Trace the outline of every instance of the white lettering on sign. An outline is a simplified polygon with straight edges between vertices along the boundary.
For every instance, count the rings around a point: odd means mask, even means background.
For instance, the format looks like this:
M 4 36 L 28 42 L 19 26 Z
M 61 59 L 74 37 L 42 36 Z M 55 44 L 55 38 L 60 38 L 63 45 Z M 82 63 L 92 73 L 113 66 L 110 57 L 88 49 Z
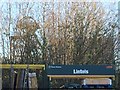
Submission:
M 88 74 L 90 72 L 86 69 L 73 69 L 73 74 Z
M 63 68 L 60 66 L 49 66 L 49 68 L 55 68 L 53 69 Z

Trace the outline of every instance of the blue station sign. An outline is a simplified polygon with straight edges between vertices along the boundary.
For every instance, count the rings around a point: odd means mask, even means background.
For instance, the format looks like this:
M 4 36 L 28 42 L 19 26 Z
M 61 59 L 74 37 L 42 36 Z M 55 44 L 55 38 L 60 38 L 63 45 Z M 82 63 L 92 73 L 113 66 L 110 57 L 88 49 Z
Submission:
M 115 75 L 115 70 L 114 66 L 110 65 L 50 65 L 46 68 L 47 72 L 47 75 Z

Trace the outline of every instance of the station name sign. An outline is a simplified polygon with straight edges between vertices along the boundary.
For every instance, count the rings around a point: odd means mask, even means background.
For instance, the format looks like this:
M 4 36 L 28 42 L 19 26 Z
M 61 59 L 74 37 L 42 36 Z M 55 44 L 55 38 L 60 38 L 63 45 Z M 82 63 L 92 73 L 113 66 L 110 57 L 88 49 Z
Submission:
M 115 70 L 112 65 L 49 65 L 46 69 L 48 75 L 114 75 L 115 74 Z

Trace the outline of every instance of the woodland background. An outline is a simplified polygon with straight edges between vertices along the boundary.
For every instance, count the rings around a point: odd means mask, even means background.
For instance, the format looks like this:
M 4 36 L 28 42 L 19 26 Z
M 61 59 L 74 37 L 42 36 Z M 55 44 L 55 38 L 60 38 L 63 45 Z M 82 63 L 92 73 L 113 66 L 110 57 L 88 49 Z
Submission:
M 0 42 L 1 48 L 1 55 L 2 63 L 11 63 L 16 64 L 14 63 L 27 64 L 44 64 L 48 65 L 53 64 L 75 65 L 80 64 L 108 64 L 119 65 L 118 63 L 116 64 L 116 63 L 119 59 L 119 33 L 118 29 L 119 29 L 118 13 L 115 12 L 117 11 L 111 10 L 106 10 L 102 3 L 96 2 L 55 2 L 57 3 L 49 2 L 42 3 L 42 2 L 37 3 L 33 2 L 33 3 L 29 2 L 23 3 L 19 3 L 15 2 L 17 3 L 3 3 L 0 8 L 0 20 L 1 44 Z M 120 86 L 118 81 L 116 85 Z M 117 68 L 117 75 L 119 71 Z

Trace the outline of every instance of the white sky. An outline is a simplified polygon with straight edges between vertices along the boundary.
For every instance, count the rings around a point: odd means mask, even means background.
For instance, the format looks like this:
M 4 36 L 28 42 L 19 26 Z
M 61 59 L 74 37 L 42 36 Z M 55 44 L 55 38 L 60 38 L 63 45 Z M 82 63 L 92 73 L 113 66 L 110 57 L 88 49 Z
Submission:
M 120 1 L 120 0 L 0 0 L 0 2 L 54 2 L 52 1 L 59 2 L 116 2 Z

